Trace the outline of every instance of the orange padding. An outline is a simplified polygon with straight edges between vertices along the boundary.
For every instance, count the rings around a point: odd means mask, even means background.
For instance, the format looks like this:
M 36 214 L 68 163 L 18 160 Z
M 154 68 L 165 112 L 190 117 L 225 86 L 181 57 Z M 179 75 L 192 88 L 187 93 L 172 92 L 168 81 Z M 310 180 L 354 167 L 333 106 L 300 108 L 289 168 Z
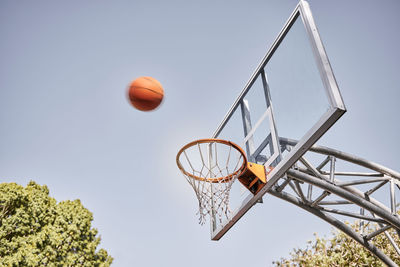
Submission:
M 254 195 L 260 191 L 262 187 L 266 184 L 267 180 L 267 178 L 266 180 L 267 175 L 272 169 L 272 167 L 268 167 L 268 173 L 266 171 L 265 166 L 263 165 L 258 164 L 250 162 L 247 162 L 247 167 L 243 174 L 238 177 L 238 179 L 250 192 L 254 194 Z

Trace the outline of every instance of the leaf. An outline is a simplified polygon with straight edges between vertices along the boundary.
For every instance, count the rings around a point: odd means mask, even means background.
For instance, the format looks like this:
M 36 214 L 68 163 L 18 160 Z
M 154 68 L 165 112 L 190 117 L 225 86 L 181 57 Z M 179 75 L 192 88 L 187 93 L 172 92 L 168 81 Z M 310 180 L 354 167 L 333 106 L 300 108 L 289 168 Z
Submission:
M 113 259 L 104 249 L 97 250 L 101 240 L 96 229 L 92 228 L 93 214 L 83 206 L 79 200 L 58 202 L 49 196 L 49 190 L 47 186 L 37 184 L 32 181 L 25 187 L 12 183 L 0 183 L 0 266 L 69 266 L 73 265 L 94 266 L 111 266 Z

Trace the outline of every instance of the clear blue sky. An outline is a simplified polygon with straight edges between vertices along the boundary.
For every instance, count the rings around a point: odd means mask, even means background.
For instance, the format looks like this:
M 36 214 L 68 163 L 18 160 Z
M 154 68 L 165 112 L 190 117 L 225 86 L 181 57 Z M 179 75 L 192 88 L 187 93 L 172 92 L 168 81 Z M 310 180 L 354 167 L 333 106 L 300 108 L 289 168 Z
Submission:
M 252 210 L 219 242 L 210 241 L 208 225 L 202 227 L 197 224 L 195 195 L 175 165 L 175 154 L 185 142 L 211 135 L 267 50 L 297 3 L 293 0 L 217 1 L 41 1 L 23 1 L 1 0 L 0 6 L 0 182 L 16 182 L 25 186 L 31 180 L 48 185 L 52 196 L 58 200 L 79 199 L 94 215 L 94 224 L 102 235 L 101 247 L 106 248 L 115 259 L 114 266 L 269 266 L 272 261 L 288 255 L 293 247 L 303 247 L 314 232 L 329 234 L 331 226 L 299 209 L 270 196 Z M 348 111 L 341 119 L 318 143 L 363 157 L 399 171 L 400 94 L 399 51 L 400 2 L 396 0 L 374 1 L 309 1 Z M 152 76 L 163 84 L 166 95 L 164 103 L 157 111 L 148 113 L 136 111 L 126 102 L 125 93 L 127 83 L 139 76 Z

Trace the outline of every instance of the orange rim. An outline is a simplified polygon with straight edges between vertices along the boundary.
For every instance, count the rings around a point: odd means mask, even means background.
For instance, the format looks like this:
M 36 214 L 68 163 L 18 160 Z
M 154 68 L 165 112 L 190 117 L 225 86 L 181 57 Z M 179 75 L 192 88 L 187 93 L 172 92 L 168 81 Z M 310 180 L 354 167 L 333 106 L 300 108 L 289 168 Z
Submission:
M 178 151 L 176 158 L 176 162 L 178 167 L 184 175 L 185 175 L 197 180 L 202 181 L 214 183 L 223 182 L 227 182 L 231 180 L 236 177 L 240 176 L 246 169 L 247 163 L 247 159 L 245 154 L 241 147 L 234 143 L 226 140 L 220 139 L 211 138 L 207 139 L 201 139 L 193 141 L 187 144 Z M 232 147 L 238 151 L 242 155 L 243 159 L 243 163 L 238 170 L 226 176 L 219 177 L 215 178 L 203 178 L 187 172 L 181 164 L 179 159 L 182 153 L 187 149 L 197 144 L 201 144 L 202 143 L 219 143 L 227 145 Z

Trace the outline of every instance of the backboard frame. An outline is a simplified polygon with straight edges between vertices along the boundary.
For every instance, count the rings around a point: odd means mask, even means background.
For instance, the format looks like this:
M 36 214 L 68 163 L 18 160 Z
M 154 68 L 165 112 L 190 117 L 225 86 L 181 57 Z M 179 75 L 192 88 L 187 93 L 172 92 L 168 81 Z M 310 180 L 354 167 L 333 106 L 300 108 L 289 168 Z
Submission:
M 297 144 L 284 159 L 282 159 L 272 171 L 267 175 L 267 184 L 255 195 L 249 194 L 243 201 L 241 205 L 237 210 L 233 211 L 233 215 L 227 223 L 220 226 L 216 226 L 211 221 L 211 240 L 219 240 L 243 215 L 266 194 L 297 160 L 331 127 L 346 111 L 345 106 L 336 81 L 328 58 L 319 34 L 308 3 L 304 0 L 300 0 L 296 7 L 273 43 L 232 106 L 211 138 L 217 138 L 235 111 L 242 106 L 244 97 L 256 80 L 259 75 L 264 75 L 264 69 L 270 59 L 291 28 L 298 17 L 301 17 L 307 35 L 310 42 L 315 61 L 328 99 L 330 104 L 330 107 Z M 273 128 L 272 134 L 275 132 L 275 128 Z M 279 136 L 274 136 L 278 140 Z

